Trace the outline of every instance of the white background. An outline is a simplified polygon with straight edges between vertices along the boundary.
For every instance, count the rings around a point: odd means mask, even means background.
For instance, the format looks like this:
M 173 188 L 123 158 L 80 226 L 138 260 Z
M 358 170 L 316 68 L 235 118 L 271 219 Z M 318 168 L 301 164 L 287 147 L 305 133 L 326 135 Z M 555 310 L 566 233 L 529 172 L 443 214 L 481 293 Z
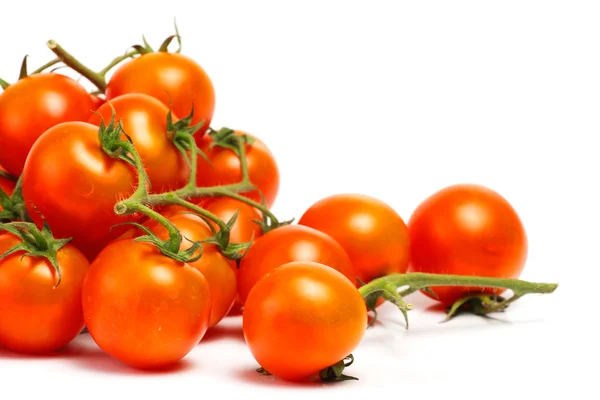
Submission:
M 600 125 L 600 10 L 596 1 L 299 1 L 295 2 L 237 1 L 133 1 L 71 2 L 55 0 L 46 2 L 2 2 L 0 76 L 9 81 L 16 79 L 22 56 L 29 54 L 32 69 L 53 58 L 44 43 L 52 38 L 96 70 L 140 40 L 143 32 L 155 47 L 171 33 L 175 16 L 183 38 L 183 52 L 197 60 L 210 74 L 217 92 L 217 105 L 213 125 L 242 129 L 263 139 L 275 154 L 281 169 L 282 183 L 274 211 L 283 218 L 299 217 L 314 201 L 336 192 L 362 192 L 387 200 L 407 221 L 417 204 L 439 188 L 459 182 L 481 183 L 502 193 L 518 211 L 527 229 L 531 249 L 523 279 L 561 283 L 554 295 L 524 297 L 505 313 L 486 319 L 466 316 L 438 325 L 444 314 L 427 308 L 433 303 L 418 294 L 408 298 L 414 304 L 409 331 L 404 329 L 399 313 L 386 305 L 381 312 L 381 324 L 368 331 L 349 372 L 361 380 L 327 387 L 291 385 L 252 373 L 255 364 L 241 337 L 238 319 L 229 319 L 190 354 L 181 369 L 167 374 L 139 374 L 109 359 L 84 335 L 62 356 L 30 359 L 0 351 L 0 399 L 17 399 L 56 395 L 61 399 L 88 398 L 204 398 L 229 394 L 253 398 L 291 396 L 384 395 L 396 398 L 522 398 L 530 395 L 583 394 L 597 374 L 597 315 L 598 243 L 600 164 L 596 142 Z

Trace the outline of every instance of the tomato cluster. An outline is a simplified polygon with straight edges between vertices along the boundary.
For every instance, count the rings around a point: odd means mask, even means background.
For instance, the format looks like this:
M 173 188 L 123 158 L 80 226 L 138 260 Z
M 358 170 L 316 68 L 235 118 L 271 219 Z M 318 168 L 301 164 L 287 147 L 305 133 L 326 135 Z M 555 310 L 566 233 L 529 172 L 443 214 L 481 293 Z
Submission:
M 444 304 L 483 313 L 504 307 L 506 300 L 499 296 L 508 288 L 519 294 L 552 289 L 517 280 L 526 262 L 527 238 L 518 214 L 502 196 L 486 187 L 472 185 L 453 185 L 433 194 L 417 207 L 407 224 L 389 204 L 365 194 L 331 194 L 307 208 L 296 223 L 277 219 L 271 211 L 279 190 L 279 170 L 275 157 L 261 138 L 238 129 L 214 129 L 210 126 L 215 106 L 215 91 L 208 74 L 195 60 L 168 49 L 172 36 L 156 52 L 146 45 L 112 63 L 100 73 L 92 72 L 52 40 L 48 45 L 59 61 L 81 73 L 99 88 L 91 94 L 79 82 L 57 72 L 38 71 L 23 75 L 0 94 L 0 228 L 0 347 L 23 353 L 51 352 L 67 345 L 85 328 L 103 352 L 135 368 L 162 368 L 183 359 L 206 334 L 236 309 L 242 310 L 243 330 L 250 351 L 262 369 L 283 379 L 302 380 L 317 376 L 324 380 L 339 380 L 368 326 L 368 313 L 387 299 L 406 312 L 403 296 L 419 290 Z M 410 287 L 398 294 L 403 282 Z M 107 72 L 116 68 L 107 81 Z

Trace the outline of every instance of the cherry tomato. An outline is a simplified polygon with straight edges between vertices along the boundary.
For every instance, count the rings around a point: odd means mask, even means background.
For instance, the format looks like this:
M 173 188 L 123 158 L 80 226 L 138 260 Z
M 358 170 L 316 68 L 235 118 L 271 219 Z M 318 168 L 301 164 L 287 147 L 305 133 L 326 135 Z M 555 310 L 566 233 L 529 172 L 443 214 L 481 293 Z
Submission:
M 238 275 L 238 293 L 241 302 L 245 303 L 249 292 L 256 284 L 263 277 L 284 264 L 295 261 L 306 261 L 317 262 L 328 266 L 340 272 L 352 283 L 356 285 L 356 275 L 350 258 L 339 244 L 327 234 L 305 226 L 295 225 L 286 225 L 268 232 L 256 241 L 241 260 Z
M 211 313 L 208 327 L 212 328 L 226 316 L 232 307 L 237 294 L 236 276 L 227 258 L 221 254 L 214 244 L 204 244 L 201 258 L 188 264 L 199 270 L 205 277 L 209 284 L 211 296 Z M 184 238 L 181 247 L 185 249 L 190 247 L 192 243 L 206 239 L 212 236 L 212 232 L 206 222 L 199 216 L 192 214 L 188 210 L 167 214 L 168 220 L 179 230 Z M 168 232 L 161 224 L 154 220 L 150 220 L 143 224 L 163 240 L 169 239 Z
M 204 208 L 226 222 L 230 220 L 237 211 L 238 215 L 234 225 L 230 232 L 230 241 L 233 243 L 244 243 L 253 242 L 259 239 L 262 235 L 262 230 L 258 224 L 252 221 L 262 221 L 262 214 L 254 207 L 243 202 L 235 199 L 224 197 L 220 197 L 206 203 Z M 229 314 L 238 314 L 241 310 L 242 302 L 238 294 L 238 296 Z M 238 270 L 236 261 L 230 260 L 231 267 L 234 272 L 237 280 L 238 274 Z M 213 223 L 214 228 L 218 229 L 217 225 Z
M 81 298 L 83 282 L 90 263 L 81 252 L 71 244 L 67 244 L 57 251 L 58 268 L 61 274 L 61 282 L 56 286 L 58 275 L 51 263 L 44 257 L 23 257 L 25 251 L 18 251 L 0 259 L 0 346 L 15 352 L 28 353 L 47 353 L 61 349 L 73 340 L 84 328 Z M 0 255 L 23 241 L 12 234 L 1 234 L 0 239 Z
M 217 146 L 210 147 L 213 140 L 211 136 L 206 135 L 201 138 L 196 138 L 199 147 L 209 159 L 210 163 L 198 155 L 198 163 L 197 185 L 201 187 L 207 187 L 225 184 L 233 184 L 241 181 L 242 175 L 240 159 L 233 150 Z M 247 144 L 245 150 L 250 182 L 260 190 L 242 194 L 247 197 L 260 203 L 262 200 L 259 191 L 263 194 L 267 208 L 271 208 L 275 201 L 279 190 L 280 178 L 279 170 L 274 156 L 262 141 L 254 137 L 255 140 L 252 145 Z M 236 131 L 237 135 L 246 134 L 241 131 Z
M 312 262 L 293 262 L 281 266 L 257 283 L 248 296 L 243 313 L 243 331 L 250 350 L 257 362 L 270 373 L 284 380 L 297 381 L 309 379 L 323 369 L 333 365 L 348 356 L 361 342 L 367 327 L 367 313 L 364 301 L 355 286 L 339 272 L 324 265 Z
M 524 267 L 527 255 L 527 240 L 525 230 L 519 217 L 509 202 L 496 192 L 480 185 L 460 184 L 447 187 L 435 193 L 423 201 L 416 209 L 410 219 L 408 224 L 411 243 L 411 262 L 410 271 L 432 273 L 483 276 L 501 278 L 518 278 Z M 431 287 L 440 302 L 449 305 L 464 296 L 467 292 L 478 291 L 490 294 L 501 294 L 505 289 L 457 287 Z M 430 294 L 422 292 L 433 298 Z
M 193 109 L 194 115 L 191 124 L 195 125 L 203 121 L 203 126 L 195 133 L 198 137 L 202 136 L 210 125 L 215 107 L 215 90 L 209 77 L 202 67 L 189 57 L 178 53 L 157 52 L 146 54 L 125 63 L 116 69 L 107 86 L 106 93 L 106 99 L 110 100 L 127 93 L 144 93 L 156 98 L 172 109 L 175 115 L 181 118 L 187 117 Z
M 48 129 L 62 122 L 73 121 L 87 121 L 93 109 L 92 98 L 79 83 L 72 79 L 63 75 L 52 73 L 33 74 L 18 81 L 6 89 L 0 96 L 0 164 L 14 176 L 20 176 L 27 156 L 34 142 Z
M 405 273 L 408 267 L 409 257 L 409 237 L 406 224 L 393 208 L 382 201 L 369 196 L 357 194 L 337 194 L 325 198 L 312 205 L 299 220 L 298 224 L 311 227 L 329 235 L 341 245 L 350 257 L 360 280 L 366 284 L 376 278 L 392 273 Z
M 110 230 L 115 224 L 127 221 L 135 221 L 141 217 L 137 215 L 117 216 L 114 211 L 114 205 L 120 200 L 131 196 L 137 183 L 137 175 L 133 167 L 124 161 L 109 156 L 102 150 L 98 137 L 98 127 L 85 122 L 66 122 L 53 127 L 40 137 L 32 148 L 23 172 L 23 194 L 29 215 L 41 227 L 41 219 L 40 212 L 44 216 L 56 237 L 65 238 L 72 237 L 74 245 L 84 252 L 90 262 L 108 242 L 124 233 L 128 228 L 120 227 Z
M 110 244 L 104 248 L 92 264 L 84 282 L 82 297 L 85 322 L 92 338 L 101 349 L 114 358 L 132 367 L 144 369 L 156 369 L 170 366 L 185 357 L 198 343 L 207 331 L 211 308 L 209 283 L 202 273 L 189 265 L 164 256 L 153 244 L 124 239 Z
M 14 181 L 4 177 L 0 174 L 0 188 L 6 195 L 11 196 L 14 190 L 15 186 L 16 183 Z M 3 166 L 0 166 L 0 171 L 5 172 L 7 171 L 1 167 Z M 2 210 L 2 206 L 0 204 L 0 210 Z
M 165 192 L 178 189 L 184 186 L 189 179 L 190 169 L 188 164 L 181 153 L 169 137 L 167 131 L 167 117 L 169 110 L 167 106 L 149 95 L 134 93 L 120 96 L 112 99 L 98 109 L 96 113 L 88 121 L 98 127 L 104 119 L 105 124 L 109 124 L 114 108 L 116 121 L 121 121 L 124 132 L 130 137 L 141 158 L 151 183 L 153 192 Z M 173 122 L 177 121 L 177 117 L 173 115 Z

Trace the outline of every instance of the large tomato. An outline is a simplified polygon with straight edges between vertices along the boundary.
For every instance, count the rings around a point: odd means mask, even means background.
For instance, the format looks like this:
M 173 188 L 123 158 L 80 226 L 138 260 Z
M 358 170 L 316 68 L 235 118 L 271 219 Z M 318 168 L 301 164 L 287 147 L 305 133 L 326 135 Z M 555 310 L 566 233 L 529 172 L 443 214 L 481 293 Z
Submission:
M 507 200 L 493 190 L 479 185 L 460 184 L 447 187 L 431 195 L 418 206 L 411 217 L 408 224 L 411 243 L 411 260 L 410 271 L 430 273 L 483 276 L 501 278 L 518 278 L 525 264 L 527 253 L 527 238 L 522 222 L 514 209 Z M 492 294 L 501 294 L 505 289 L 457 287 L 436 287 L 431 288 L 440 302 L 449 305 L 471 291 L 476 291 Z M 433 298 L 429 293 L 423 292 Z
M 45 353 L 57 350 L 65 346 L 75 338 L 84 328 L 81 298 L 83 282 L 88 269 L 89 263 L 83 254 L 71 244 L 67 244 L 58 250 L 57 257 L 61 278 L 60 284 L 55 287 L 58 280 L 57 271 L 45 257 L 24 257 L 24 251 L 18 251 L 0 259 L 0 346 L 16 352 L 31 353 Z M 1 234 L 0 239 L 0 255 L 23 241 L 12 234 Z
M 114 206 L 118 201 L 128 197 L 132 194 L 137 184 L 137 175 L 134 168 L 124 161 L 110 157 L 102 150 L 98 138 L 98 127 L 85 122 L 66 122 L 53 127 L 40 137 L 32 148 L 23 172 L 23 195 L 29 214 L 35 222 L 41 225 L 41 213 L 48 222 L 56 237 L 67 238 L 72 236 L 74 245 L 85 253 L 90 262 L 106 244 L 126 231 L 125 226 L 110 230 L 115 224 L 139 219 L 138 215 L 117 216 L 114 211 Z
M 199 270 L 205 277 L 209 283 L 211 296 L 211 313 L 208 328 L 213 327 L 225 317 L 232 307 L 237 294 L 236 276 L 227 258 L 221 254 L 214 244 L 203 244 L 202 256 L 199 260 L 188 263 L 189 265 Z M 201 241 L 212 236 L 212 232 L 206 222 L 200 217 L 189 212 L 177 211 L 166 215 L 168 219 L 183 235 L 182 249 L 189 248 L 193 242 Z M 169 239 L 168 232 L 161 224 L 154 220 L 150 220 L 143 224 L 163 240 Z
M 106 91 L 106 99 L 110 100 L 127 93 L 144 93 L 156 98 L 172 109 L 175 115 L 181 118 L 187 117 L 193 109 L 194 113 L 192 124 L 197 124 L 203 120 L 201 128 L 195 134 L 201 137 L 210 125 L 215 107 L 215 91 L 209 76 L 199 64 L 187 56 L 178 53 L 156 52 L 146 54 L 125 63 L 116 69 L 108 83 Z
M 15 187 L 15 182 L 0 175 L 0 188 L 6 195 L 11 196 Z M 5 172 L 7 171 L 1 167 L 3 166 L 0 166 L 0 171 Z M 1 204 L 0 206 L 0 210 L 2 210 Z
M 153 244 L 124 239 L 112 243 L 105 247 L 91 265 L 83 286 L 82 300 L 85 322 L 92 338 L 102 350 L 114 358 L 133 367 L 145 369 L 163 368 L 175 363 L 187 355 L 198 343 L 207 331 L 211 308 L 209 283 L 201 272 L 185 263 L 179 262 L 163 255 Z
M 369 196 L 357 194 L 337 194 L 325 198 L 312 205 L 299 219 L 298 224 L 311 227 L 329 235 L 343 247 L 352 260 L 355 269 L 360 280 L 367 283 L 376 278 L 392 273 L 405 273 L 408 267 L 409 257 L 409 237 L 406 224 L 396 211 L 387 204 L 380 200 Z
M 317 262 L 328 266 L 342 273 L 351 283 L 356 284 L 356 275 L 350 258 L 339 244 L 327 234 L 305 226 L 295 225 L 286 225 L 268 232 L 255 242 L 241 260 L 238 275 L 238 293 L 241 302 L 245 303 L 248 294 L 260 279 L 282 265 L 293 261 L 306 261 Z
M 13 176 L 20 176 L 27 156 L 34 142 L 48 129 L 61 122 L 74 121 L 87 121 L 92 112 L 93 104 L 90 94 L 76 81 L 66 76 L 52 73 L 35 74 L 17 81 L 6 89 L 0 96 L 0 162 Z
M 169 136 L 167 130 L 167 117 L 169 110 L 167 106 L 149 95 L 133 93 L 120 96 L 112 99 L 100 107 L 88 122 L 98 126 L 104 121 L 106 125 L 110 121 L 114 108 L 116 121 L 121 121 L 124 132 L 130 137 L 141 158 L 151 183 L 153 192 L 164 192 L 180 188 L 186 184 L 189 177 L 190 169 L 188 164 Z M 177 117 L 173 115 L 173 122 L 177 121 Z
M 239 183 L 242 179 L 241 163 L 238 156 L 233 150 L 219 146 L 211 146 L 213 139 L 210 135 L 206 135 L 201 138 L 196 138 L 199 147 L 209 159 L 210 163 L 198 155 L 198 164 L 197 185 L 203 187 Z M 260 203 L 262 201 L 259 191 L 263 194 L 267 207 L 271 208 L 275 201 L 279 190 L 280 178 L 278 166 L 273 155 L 266 145 L 259 139 L 254 137 L 253 145 L 246 144 L 245 150 L 250 182 L 260 190 L 244 193 L 245 196 Z M 239 135 L 247 134 L 241 131 L 235 132 Z
M 364 301 L 355 286 L 339 272 L 321 264 L 310 262 L 293 262 L 282 266 L 265 277 L 252 289 L 245 304 L 243 319 L 243 329 L 246 341 L 251 352 L 258 363 L 270 373 L 284 380 L 298 381 L 308 379 L 345 358 L 359 345 L 365 333 L 367 325 L 367 313 Z

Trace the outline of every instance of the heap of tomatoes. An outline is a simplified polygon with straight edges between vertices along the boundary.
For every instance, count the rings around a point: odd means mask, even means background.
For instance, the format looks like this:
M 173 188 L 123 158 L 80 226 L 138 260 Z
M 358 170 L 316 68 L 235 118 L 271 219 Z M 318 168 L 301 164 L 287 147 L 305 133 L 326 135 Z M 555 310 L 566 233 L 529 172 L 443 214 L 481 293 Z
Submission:
M 84 75 L 99 88 L 91 94 L 80 83 L 56 71 L 25 74 L 0 93 L 0 217 L 3 231 L 0 241 L 0 347 L 16 352 L 39 353 L 56 351 L 72 342 L 85 328 L 103 352 L 135 368 L 162 368 L 183 359 L 211 329 L 237 310 L 242 313 L 243 329 L 249 349 L 262 369 L 283 379 L 339 379 L 368 327 L 368 308 L 358 288 L 385 276 L 414 272 L 518 278 L 525 264 L 528 244 L 523 226 L 513 207 L 498 193 L 477 185 L 453 185 L 433 194 L 417 208 L 407 224 L 391 206 L 381 200 L 363 194 L 331 194 L 307 208 L 296 222 L 267 223 L 280 186 L 277 160 L 259 137 L 240 130 L 214 129 L 210 126 L 215 107 L 215 90 L 208 74 L 198 62 L 178 51 L 168 51 L 168 42 L 157 51 L 137 45 L 137 52 L 117 63 L 107 80 L 107 71 Z M 470 293 L 500 295 L 504 289 L 440 286 L 422 291 L 448 306 Z M 142 207 L 121 215 L 114 210 L 117 202 L 137 197 Z M 189 196 L 189 200 L 201 213 L 173 201 L 169 194 L 203 192 L 206 196 Z M 51 42 L 58 61 L 83 72 L 70 54 Z M 244 179 L 244 167 L 252 188 L 239 193 L 229 190 Z M 157 204 L 142 201 L 151 198 L 172 200 Z M 223 243 L 236 251 L 224 252 Z

